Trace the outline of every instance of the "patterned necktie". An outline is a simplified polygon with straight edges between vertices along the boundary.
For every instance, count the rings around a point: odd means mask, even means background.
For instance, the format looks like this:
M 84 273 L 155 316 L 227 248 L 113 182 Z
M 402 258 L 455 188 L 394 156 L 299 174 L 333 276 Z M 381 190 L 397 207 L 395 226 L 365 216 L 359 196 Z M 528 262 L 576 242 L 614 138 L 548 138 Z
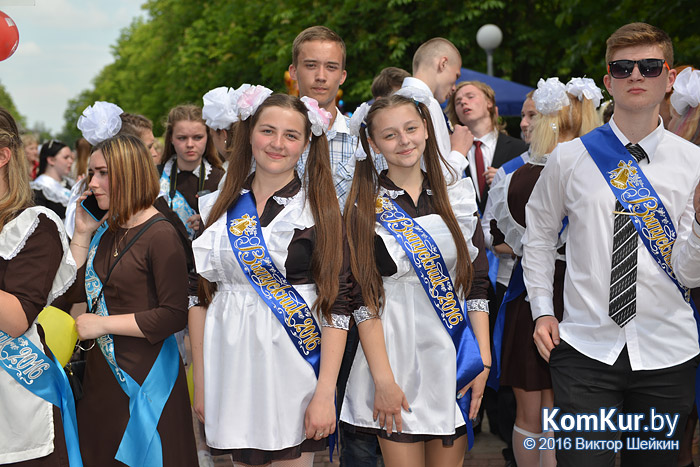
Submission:
M 482 142 L 477 140 L 474 141 L 475 149 L 475 154 L 474 152 L 475 159 L 478 185 L 479 193 L 479 199 L 483 199 L 486 183 L 484 174 L 485 170 L 483 155 L 481 148 Z
M 636 291 L 638 234 L 629 215 L 625 214 L 615 214 L 614 221 L 613 248 L 612 254 L 609 309 L 609 315 L 620 327 L 624 327 L 636 315 Z M 639 162 L 648 156 L 639 145 L 630 143 L 626 147 L 632 156 Z M 623 212 L 623 207 L 618 199 L 615 208 L 616 213 Z

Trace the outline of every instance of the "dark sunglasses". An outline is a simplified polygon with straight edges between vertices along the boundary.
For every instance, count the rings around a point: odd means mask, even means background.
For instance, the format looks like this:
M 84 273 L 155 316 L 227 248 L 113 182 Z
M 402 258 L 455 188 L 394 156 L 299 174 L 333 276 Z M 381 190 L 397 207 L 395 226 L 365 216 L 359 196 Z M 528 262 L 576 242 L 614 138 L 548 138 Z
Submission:
M 629 77 L 632 73 L 636 64 L 641 75 L 647 78 L 658 77 L 662 72 L 664 65 L 670 70 L 669 66 L 664 59 L 643 59 L 639 60 L 619 60 L 608 62 L 608 72 L 613 78 L 622 79 Z

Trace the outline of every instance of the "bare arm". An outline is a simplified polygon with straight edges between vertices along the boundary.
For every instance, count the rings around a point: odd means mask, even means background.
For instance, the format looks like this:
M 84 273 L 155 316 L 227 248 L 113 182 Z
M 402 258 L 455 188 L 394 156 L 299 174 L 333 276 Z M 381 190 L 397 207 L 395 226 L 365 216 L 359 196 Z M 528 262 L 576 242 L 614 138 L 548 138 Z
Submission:
M 320 371 L 314 395 L 306 410 L 305 417 L 305 432 L 307 438 L 317 438 L 326 437 L 335 431 L 336 414 L 335 407 L 335 393 L 338 375 L 341 364 L 347 338 L 347 330 L 330 327 L 323 327 L 322 332 Z
M 379 421 L 380 427 L 385 427 L 388 433 L 392 433 L 392 427 L 395 423 L 397 433 L 402 431 L 401 408 L 410 412 L 409 404 L 402 390 L 395 381 L 386 350 L 381 320 L 375 318 L 366 320 L 358 324 L 358 328 L 361 344 L 369 365 L 375 386 L 375 393 L 373 417 Z
M 200 421 L 204 424 L 204 384 L 203 361 L 203 345 L 204 327 L 206 315 L 206 308 L 199 306 L 194 306 L 189 309 L 188 318 L 190 342 L 192 355 L 194 390 L 194 409 Z

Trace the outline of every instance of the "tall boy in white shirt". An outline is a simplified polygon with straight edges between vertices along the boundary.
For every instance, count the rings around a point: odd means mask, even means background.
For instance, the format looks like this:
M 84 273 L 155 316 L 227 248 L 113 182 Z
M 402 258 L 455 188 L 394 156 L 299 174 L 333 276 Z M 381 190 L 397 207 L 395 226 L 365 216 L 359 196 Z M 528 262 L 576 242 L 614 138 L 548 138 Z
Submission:
M 678 441 L 693 403 L 699 349 L 698 333 L 692 310 L 679 288 L 700 286 L 700 226 L 696 220 L 700 206 L 694 194 L 700 178 L 700 149 L 665 130 L 659 116 L 659 105 L 675 80 L 672 43 L 666 32 L 644 23 L 631 23 L 620 28 L 607 39 L 605 85 L 615 101 L 615 111 L 609 127 L 605 126 L 553 150 L 529 201 L 526 212 L 528 226 L 524 239 L 523 268 L 535 325 L 534 340 L 542 357 L 550 363 L 557 414 L 544 415 L 543 429 L 561 429 L 563 415 L 593 414 L 599 431 L 563 430 L 554 433 L 563 441 L 589 440 L 589 444 L 556 447 L 559 466 L 615 465 L 614 441 L 622 440 L 622 465 L 675 465 L 678 450 L 672 442 L 653 449 L 627 450 L 640 440 Z M 669 262 L 680 284 L 678 288 L 652 255 L 640 235 L 650 236 L 642 216 L 661 204 L 648 198 L 654 190 L 663 204 L 669 221 L 658 233 L 666 235 L 672 222 L 678 235 L 674 243 L 652 243 L 652 250 L 671 251 Z M 552 286 L 556 241 L 565 215 L 569 221 L 563 321 L 559 324 L 553 315 Z M 615 413 L 612 426 L 602 418 L 609 410 L 642 415 L 641 424 L 627 432 Z M 662 431 L 654 431 L 651 411 L 671 417 Z M 625 195 L 635 195 L 640 203 L 621 197 L 625 204 L 617 204 L 612 187 L 625 188 Z M 620 155 L 612 167 L 598 163 L 613 154 Z M 619 237 L 627 218 L 632 229 L 627 239 Z M 644 226 L 638 235 L 635 223 Z M 606 142 L 595 147 L 591 142 Z

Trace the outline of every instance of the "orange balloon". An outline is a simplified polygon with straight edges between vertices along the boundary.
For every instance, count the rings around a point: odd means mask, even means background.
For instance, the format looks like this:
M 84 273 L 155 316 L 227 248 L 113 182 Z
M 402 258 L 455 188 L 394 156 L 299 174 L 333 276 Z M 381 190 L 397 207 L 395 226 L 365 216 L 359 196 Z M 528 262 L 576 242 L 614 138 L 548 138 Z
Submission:
M 7 59 L 16 51 L 19 41 L 19 35 L 17 27 L 14 21 L 7 15 L 4 12 L 0 11 L 0 61 Z

